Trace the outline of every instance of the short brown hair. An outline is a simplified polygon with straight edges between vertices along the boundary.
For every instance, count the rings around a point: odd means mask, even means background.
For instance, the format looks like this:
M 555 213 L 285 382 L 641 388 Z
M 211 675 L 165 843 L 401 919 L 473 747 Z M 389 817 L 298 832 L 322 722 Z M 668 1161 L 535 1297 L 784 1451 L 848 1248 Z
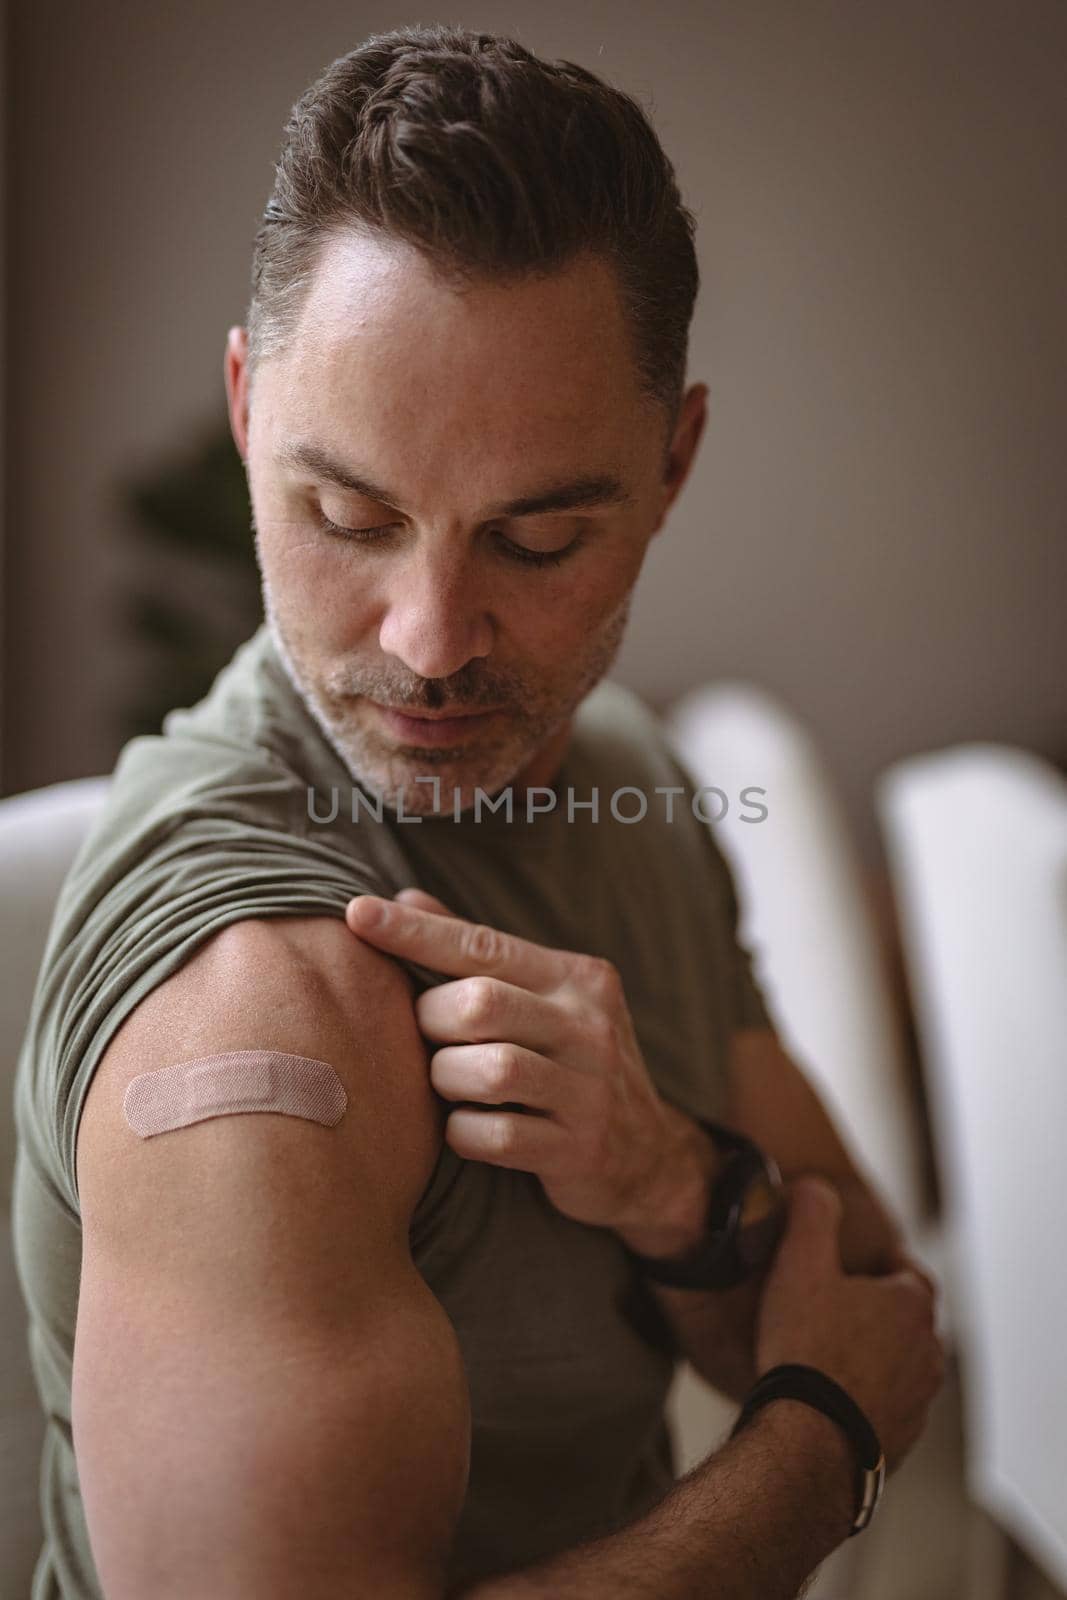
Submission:
M 274 187 L 255 239 L 248 325 L 250 367 L 284 346 L 293 329 L 325 235 L 353 225 L 409 243 L 445 272 L 461 278 L 523 276 L 554 271 L 588 249 L 613 263 L 632 324 L 641 386 L 674 413 L 684 387 L 688 330 L 699 281 L 691 214 L 682 204 L 672 166 L 637 101 L 572 62 L 545 62 L 512 39 L 440 25 L 404 28 L 372 37 L 328 66 L 294 106 L 287 121 Z

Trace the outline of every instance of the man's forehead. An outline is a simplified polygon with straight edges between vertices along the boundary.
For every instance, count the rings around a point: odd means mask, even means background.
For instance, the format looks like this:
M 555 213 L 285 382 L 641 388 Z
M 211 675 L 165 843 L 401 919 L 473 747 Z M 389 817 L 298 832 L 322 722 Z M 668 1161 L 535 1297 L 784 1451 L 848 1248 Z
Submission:
M 411 505 L 435 498 L 427 484 L 449 493 L 462 483 L 479 505 L 509 502 L 548 484 L 612 475 L 630 492 L 658 450 L 663 420 L 641 386 L 613 273 L 601 262 L 575 263 L 550 279 L 513 285 L 475 283 L 459 291 L 409 247 L 346 232 L 327 241 L 298 326 L 268 388 L 272 453 L 287 439 L 303 437 L 389 486 L 402 486 Z
M 435 283 L 435 274 L 422 256 L 399 242 L 358 229 L 348 228 L 327 234 L 318 249 L 296 331 L 298 342 L 331 339 L 373 328 L 417 288 L 445 287 Z
M 527 363 L 566 355 L 579 378 L 581 367 L 631 364 L 631 334 L 614 269 L 602 258 L 588 255 L 573 260 L 552 273 L 519 277 L 461 278 L 438 269 L 424 254 L 401 242 L 348 228 L 328 236 L 322 244 L 291 343 L 297 360 L 332 360 L 344 364 L 416 352 L 424 365 L 439 357 L 456 363 L 514 359 Z

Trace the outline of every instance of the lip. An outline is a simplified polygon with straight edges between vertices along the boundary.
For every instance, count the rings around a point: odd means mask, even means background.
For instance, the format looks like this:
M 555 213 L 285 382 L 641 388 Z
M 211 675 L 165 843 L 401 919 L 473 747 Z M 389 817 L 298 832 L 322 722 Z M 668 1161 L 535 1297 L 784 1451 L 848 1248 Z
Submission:
M 483 711 L 447 715 L 440 712 L 426 716 L 414 716 L 375 702 L 370 702 L 390 730 L 399 738 L 407 742 L 425 745 L 446 745 L 466 738 L 487 724 L 500 708 Z

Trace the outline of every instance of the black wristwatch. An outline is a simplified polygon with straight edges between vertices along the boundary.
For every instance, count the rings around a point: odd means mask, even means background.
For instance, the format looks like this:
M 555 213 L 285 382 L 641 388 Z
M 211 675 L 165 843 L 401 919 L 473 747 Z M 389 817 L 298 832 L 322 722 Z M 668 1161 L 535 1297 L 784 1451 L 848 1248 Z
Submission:
M 648 1280 L 673 1288 L 716 1290 L 734 1287 L 756 1274 L 772 1257 L 784 1225 L 786 1207 L 782 1178 L 775 1162 L 746 1137 L 715 1122 L 694 1118 L 726 1158 L 712 1188 L 704 1236 L 699 1244 L 683 1257 L 666 1259 L 646 1256 L 630 1249 L 628 1253 Z

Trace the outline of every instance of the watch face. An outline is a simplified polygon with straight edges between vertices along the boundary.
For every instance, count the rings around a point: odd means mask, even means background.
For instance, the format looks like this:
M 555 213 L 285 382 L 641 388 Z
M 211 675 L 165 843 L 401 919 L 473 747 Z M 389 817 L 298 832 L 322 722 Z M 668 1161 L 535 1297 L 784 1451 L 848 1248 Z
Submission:
M 769 1173 L 762 1173 L 754 1176 L 746 1190 L 740 1204 L 736 1237 L 736 1250 L 739 1257 L 748 1267 L 754 1269 L 763 1265 L 773 1252 L 781 1233 L 785 1218 L 782 1190 Z
M 753 1223 L 758 1223 L 777 1212 L 780 1202 L 778 1193 L 766 1175 L 760 1175 L 755 1177 L 749 1185 L 742 1199 L 739 1214 L 738 1225 L 743 1228 Z

